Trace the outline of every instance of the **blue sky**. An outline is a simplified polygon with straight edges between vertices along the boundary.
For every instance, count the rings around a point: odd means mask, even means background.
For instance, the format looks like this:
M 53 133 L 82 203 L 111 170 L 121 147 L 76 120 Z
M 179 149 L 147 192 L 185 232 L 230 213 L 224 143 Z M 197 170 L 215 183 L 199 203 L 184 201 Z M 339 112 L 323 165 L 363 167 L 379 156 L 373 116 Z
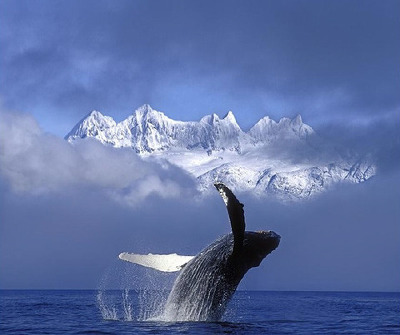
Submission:
M 305 122 L 338 145 L 345 145 L 352 150 L 373 155 L 378 167 L 378 174 L 371 182 L 352 188 L 341 188 L 310 203 L 288 208 L 276 203 L 262 203 L 252 198 L 244 199 L 249 217 L 249 229 L 274 229 L 282 235 L 282 244 L 265 266 L 251 272 L 244 287 L 260 289 L 377 290 L 400 290 L 400 193 L 400 66 L 400 1 L 67 1 L 0 1 L 0 163 L 0 288 L 94 288 L 104 271 L 121 251 L 131 251 L 195 253 L 217 236 L 230 230 L 228 225 L 215 226 L 215 220 L 226 222 L 226 212 L 218 195 L 193 205 L 193 180 L 173 166 L 167 172 L 154 165 L 141 162 L 128 151 L 114 152 L 92 142 L 72 149 L 62 138 L 83 117 L 94 109 L 121 121 L 145 102 L 174 119 L 195 120 L 214 112 L 221 116 L 232 109 L 242 129 L 247 129 L 266 114 L 274 119 L 301 114 Z M 154 197 L 139 191 L 142 178 L 160 189 Z M 135 196 L 139 205 L 133 208 L 123 205 L 124 199 Z M 164 196 L 174 189 L 180 196 Z

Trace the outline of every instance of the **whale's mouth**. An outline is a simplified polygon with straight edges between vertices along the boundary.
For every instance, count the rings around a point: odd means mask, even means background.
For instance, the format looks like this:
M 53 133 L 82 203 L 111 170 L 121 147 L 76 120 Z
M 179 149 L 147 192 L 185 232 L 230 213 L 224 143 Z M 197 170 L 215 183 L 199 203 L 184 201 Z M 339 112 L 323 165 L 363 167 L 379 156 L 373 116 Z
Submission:
M 273 231 L 269 231 L 271 230 L 267 231 L 263 231 L 259 232 L 262 236 L 264 241 L 267 243 L 267 254 L 274 250 L 279 246 L 281 237 L 276 233 Z M 266 256 L 265 254 L 264 258 Z
M 249 233 L 248 237 L 249 239 L 247 243 L 248 249 L 248 263 L 250 267 L 258 267 L 264 258 L 279 246 L 280 240 L 280 235 L 279 235 L 273 231 L 256 231 L 258 232 Z
M 265 237 L 272 238 L 274 238 L 280 240 L 281 236 L 274 232 L 274 231 L 269 230 L 267 231 L 258 231 L 257 233 L 265 235 Z

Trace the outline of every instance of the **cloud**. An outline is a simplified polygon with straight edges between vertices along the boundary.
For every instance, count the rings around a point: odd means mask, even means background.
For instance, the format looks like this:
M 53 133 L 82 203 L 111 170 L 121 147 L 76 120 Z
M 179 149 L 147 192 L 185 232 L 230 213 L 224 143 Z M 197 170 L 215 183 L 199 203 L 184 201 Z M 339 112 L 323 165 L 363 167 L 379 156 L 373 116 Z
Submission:
M 318 129 L 319 133 L 324 136 L 325 140 L 331 143 L 331 147 L 345 157 L 367 157 L 373 161 L 378 168 L 378 173 L 383 175 L 392 174 L 400 169 L 400 132 L 397 121 L 400 115 L 397 115 L 397 118 L 387 117 L 380 118 L 371 122 L 361 123 L 334 123 L 326 124 Z
M 130 274 L 126 274 L 125 265 L 116 258 L 123 251 L 143 253 L 177 253 L 185 255 L 194 255 L 220 236 L 230 231 L 229 219 L 223 202 L 217 193 L 197 202 L 190 198 L 166 198 L 148 196 L 141 206 L 129 207 L 111 200 L 104 194 L 83 189 L 80 193 L 45 194 L 38 197 L 6 193 L 3 186 L 0 190 L 3 195 L 0 204 L 0 267 L 7 270 L 0 272 L 0 286 L 10 288 L 97 288 L 104 272 L 111 272 L 110 277 L 123 278 L 124 285 L 115 288 L 138 286 L 141 270 L 131 264 L 127 264 Z M 279 290 L 373 290 L 394 291 L 399 290 L 400 238 L 399 213 L 400 190 L 399 173 L 392 176 L 378 177 L 356 187 L 344 186 L 306 203 L 287 205 L 266 199 L 261 200 L 245 194 L 238 194 L 240 201 L 244 203 L 247 229 L 253 231 L 270 229 L 283 236 L 279 248 L 266 258 L 259 268 L 251 269 L 241 283 L 240 289 Z
M 33 195 L 68 192 L 76 192 L 80 189 L 90 189 L 106 193 L 114 199 L 126 204 L 133 205 L 139 204 L 151 195 L 155 195 L 165 198 L 173 198 L 195 194 L 195 184 L 191 177 L 178 168 L 165 162 L 162 165 L 141 159 L 130 149 L 117 149 L 105 146 L 94 140 L 81 141 L 73 145 L 55 136 L 43 133 L 34 119 L 29 115 L 17 113 L 1 112 L 0 117 L 0 171 L 2 175 L 9 183 L 12 190 L 19 193 L 27 193 Z
M 173 117 L 185 120 L 211 112 L 231 109 L 237 113 L 238 120 L 246 127 L 267 113 L 273 118 L 300 113 L 308 120 L 347 119 L 371 119 L 378 114 L 399 109 L 400 82 L 396 70 L 400 54 L 399 37 L 399 2 L 387 0 L 384 4 L 373 1 L 337 1 L 326 4 L 318 1 L 260 2 L 172 2 L 168 4 L 131 1 L 108 2 L 42 1 L 18 3 L 2 2 L 0 13 L 3 28 L 0 33 L 1 43 L 2 94 L 7 105 L 22 110 L 33 110 L 36 116 L 45 116 L 55 124 L 62 116 L 67 125 L 56 125 L 63 136 L 78 118 L 91 109 L 98 109 L 122 119 L 128 110 L 147 102 L 168 112 Z

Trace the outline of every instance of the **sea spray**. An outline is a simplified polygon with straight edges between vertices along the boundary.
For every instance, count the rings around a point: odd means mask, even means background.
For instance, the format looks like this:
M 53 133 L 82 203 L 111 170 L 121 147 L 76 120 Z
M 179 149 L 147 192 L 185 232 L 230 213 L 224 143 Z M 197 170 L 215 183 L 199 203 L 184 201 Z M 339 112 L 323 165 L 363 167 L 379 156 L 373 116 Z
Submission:
M 122 293 L 122 297 L 124 316 L 124 320 L 129 321 L 133 321 L 133 308 L 129 295 L 129 289 L 124 289 Z
M 108 269 L 101 279 L 97 296 L 97 305 L 104 320 L 137 321 L 158 320 L 160 315 L 163 313 L 166 301 L 176 275 L 163 273 L 130 264 L 122 265 Z
M 113 270 L 109 267 L 101 279 L 98 292 L 96 297 L 99 310 L 104 320 L 119 320 L 115 299 L 110 295 L 106 295 L 106 288 L 112 277 Z
M 230 283 L 226 283 L 222 272 L 223 268 L 218 266 L 221 260 L 227 259 L 231 252 L 231 247 L 226 248 L 226 243 L 232 244 L 232 236 L 228 235 L 215 242 L 202 252 L 205 257 L 199 258 L 191 267 L 191 271 L 181 271 L 176 280 L 176 274 L 168 274 L 132 264 L 124 264 L 125 266 L 107 272 L 103 279 L 98 295 L 98 304 L 103 318 L 109 320 L 134 321 L 216 321 L 220 320 L 235 289 Z M 118 290 L 107 288 L 119 286 Z
M 116 306 L 105 299 L 104 295 L 104 291 L 98 291 L 97 298 L 97 302 L 103 319 L 106 320 L 119 320 Z

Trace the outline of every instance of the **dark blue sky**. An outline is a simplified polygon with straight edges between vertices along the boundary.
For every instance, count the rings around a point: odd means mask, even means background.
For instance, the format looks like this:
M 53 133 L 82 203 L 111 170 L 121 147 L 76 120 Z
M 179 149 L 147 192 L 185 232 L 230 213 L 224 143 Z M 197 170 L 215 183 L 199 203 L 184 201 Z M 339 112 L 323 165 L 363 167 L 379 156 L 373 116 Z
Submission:
M 144 103 L 148 103 L 175 119 L 195 120 L 208 113 L 216 112 L 221 115 L 232 109 L 243 128 L 248 128 L 265 114 L 277 118 L 302 114 L 305 121 L 314 126 L 331 121 L 363 123 L 386 117 L 399 117 L 400 3 L 395 1 L 121 1 L 5 1 L 0 4 L 0 39 L 1 97 L 4 107 L 33 113 L 45 130 L 63 136 L 79 119 L 95 108 L 120 120 Z
M 372 156 L 377 165 L 377 175 L 367 183 L 351 187 L 340 187 L 310 202 L 290 206 L 244 197 L 249 230 L 274 229 L 283 236 L 281 245 L 260 268 L 251 271 L 242 287 L 253 289 L 308 290 L 400 290 L 400 1 L 33 1 L 2 1 L 0 6 L 0 288 L 95 288 L 108 267 L 119 263 L 116 257 L 121 251 L 194 254 L 218 236 L 230 230 L 223 202 L 218 196 L 197 200 L 192 178 L 176 167 L 163 168 L 150 162 L 143 162 L 128 150 L 116 151 L 91 141 L 72 147 L 61 138 L 85 115 L 94 108 L 120 121 L 142 104 L 148 103 L 175 119 L 196 120 L 215 111 L 221 116 L 232 109 L 243 129 L 247 129 L 265 114 L 274 119 L 301 114 L 304 121 L 336 144 Z

